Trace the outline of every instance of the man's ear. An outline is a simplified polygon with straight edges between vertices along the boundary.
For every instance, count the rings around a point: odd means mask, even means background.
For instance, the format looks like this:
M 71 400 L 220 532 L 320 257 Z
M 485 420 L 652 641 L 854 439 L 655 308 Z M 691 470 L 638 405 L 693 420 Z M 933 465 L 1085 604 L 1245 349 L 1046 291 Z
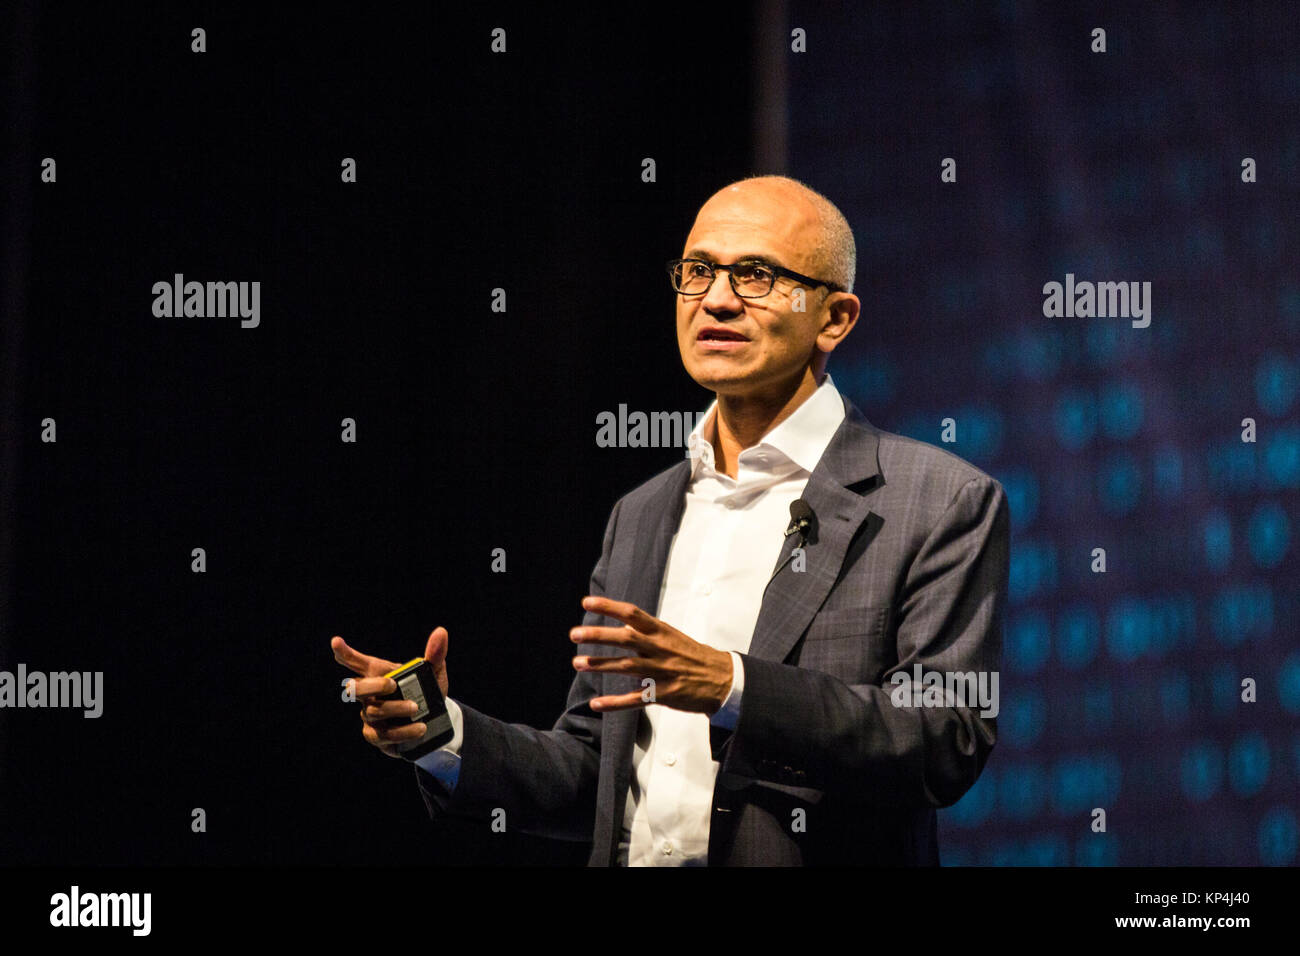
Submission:
M 860 300 L 851 293 L 835 292 L 829 295 L 825 304 L 825 318 L 817 340 L 818 349 L 829 354 L 844 340 L 855 325 L 860 313 Z

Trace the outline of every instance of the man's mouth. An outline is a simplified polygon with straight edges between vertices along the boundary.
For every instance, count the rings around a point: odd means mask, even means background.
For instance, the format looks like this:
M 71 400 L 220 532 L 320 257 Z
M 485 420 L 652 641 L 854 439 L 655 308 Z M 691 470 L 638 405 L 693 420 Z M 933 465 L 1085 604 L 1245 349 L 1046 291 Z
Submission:
M 747 337 L 732 329 L 718 326 L 710 326 L 701 329 L 697 334 L 697 343 L 705 349 L 714 350 L 728 350 L 738 348 L 749 341 Z

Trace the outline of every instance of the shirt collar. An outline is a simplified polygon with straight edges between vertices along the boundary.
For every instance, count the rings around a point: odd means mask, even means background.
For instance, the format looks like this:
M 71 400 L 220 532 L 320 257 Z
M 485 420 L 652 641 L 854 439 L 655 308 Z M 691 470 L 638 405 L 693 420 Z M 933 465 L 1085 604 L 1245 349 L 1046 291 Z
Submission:
M 809 473 L 813 471 L 845 417 L 843 400 L 828 372 L 816 391 L 787 418 L 765 435 L 756 445 L 741 452 L 740 459 L 742 463 L 762 449 L 774 450 Z M 704 436 L 711 431 L 718 404 L 716 397 L 688 437 L 688 450 L 692 463 L 692 478 L 696 477 L 703 464 L 713 470 L 715 459 L 714 447 Z

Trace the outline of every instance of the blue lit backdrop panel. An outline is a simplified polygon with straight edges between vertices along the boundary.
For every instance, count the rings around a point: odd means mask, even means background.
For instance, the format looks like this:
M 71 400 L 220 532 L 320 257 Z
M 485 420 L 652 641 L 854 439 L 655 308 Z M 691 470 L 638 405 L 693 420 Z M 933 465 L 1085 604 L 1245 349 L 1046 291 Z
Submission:
M 835 9 L 795 4 L 788 22 L 807 31 L 808 53 L 789 56 L 789 171 L 839 202 L 856 230 L 863 319 L 830 367 L 837 381 L 876 425 L 948 448 L 1001 480 L 1011 501 L 1013 548 L 997 748 L 983 776 L 965 798 L 939 815 L 945 864 L 1296 864 L 1300 757 L 1300 652 L 1297 640 L 1297 502 L 1300 485 L 1300 285 L 1296 253 L 1300 143 L 1297 32 L 1281 8 L 1129 10 L 1119 17 L 1004 3 L 957 8 Z M 1043 286 L 1081 281 L 1151 282 L 1150 326 L 1137 329 L 1129 318 L 1045 318 Z M 1090 50 L 1095 27 L 1106 29 L 1106 53 Z M 956 182 L 940 182 L 943 159 L 955 159 Z M 1258 182 L 1242 182 L 1242 160 L 1255 160 Z M 1092 832 L 1093 808 L 1106 812 L 1106 832 Z M 1256 442 L 1243 442 L 1244 418 L 1255 420 Z M 1105 548 L 1106 571 L 1093 571 L 1095 548 Z M 956 442 L 942 442 L 942 422 L 955 423 Z M 1256 684 L 1254 704 L 1242 700 L 1247 678 Z

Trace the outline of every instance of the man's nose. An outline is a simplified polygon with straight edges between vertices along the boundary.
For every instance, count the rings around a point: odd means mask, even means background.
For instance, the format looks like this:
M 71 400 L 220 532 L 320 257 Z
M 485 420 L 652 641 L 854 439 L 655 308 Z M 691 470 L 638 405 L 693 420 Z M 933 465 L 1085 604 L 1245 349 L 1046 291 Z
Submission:
M 715 274 L 712 282 L 701 304 L 703 308 L 710 312 L 733 313 L 744 311 L 744 302 L 735 292 L 731 283 L 731 272 L 726 269 L 715 269 Z

